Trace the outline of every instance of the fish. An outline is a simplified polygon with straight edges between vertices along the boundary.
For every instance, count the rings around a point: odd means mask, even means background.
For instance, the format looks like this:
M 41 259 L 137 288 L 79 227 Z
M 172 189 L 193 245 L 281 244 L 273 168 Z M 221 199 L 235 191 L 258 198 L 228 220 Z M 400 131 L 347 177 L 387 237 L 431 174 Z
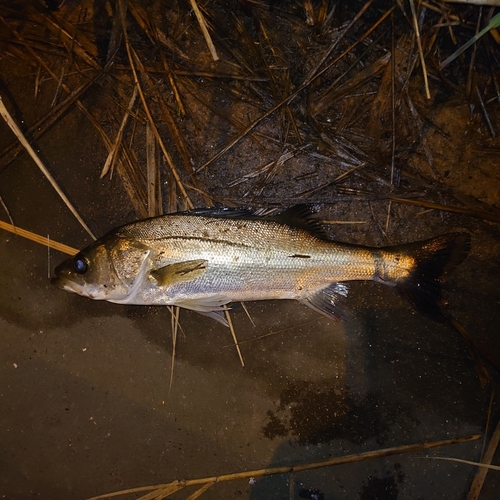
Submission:
M 144 219 L 116 228 L 56 267 L 52 283 L 58 288 L 95 300 L 103 300 L 119 304 L 177 306 L 204 314 L 227 326 L 223 313 L 231 302 L 283 299 L 295 300 L 330 318 L 341 319 L 345 316 L 345 302 L 351 281 L 374 281 L 393 288 L 421 313 L 439 322 L 444 322 L 448 318 L 442 285 L 448 274 L 466 258 L 470 248 L 470 235 L 465 232 L 447 233 L 427 240 L 386 247 L 371 247 L 333 241 L 326 236 L 324 229 L 307 205 L 298 205 L 272 216 L 260 216 L 250 210 L 221 207 L 197 209 Z

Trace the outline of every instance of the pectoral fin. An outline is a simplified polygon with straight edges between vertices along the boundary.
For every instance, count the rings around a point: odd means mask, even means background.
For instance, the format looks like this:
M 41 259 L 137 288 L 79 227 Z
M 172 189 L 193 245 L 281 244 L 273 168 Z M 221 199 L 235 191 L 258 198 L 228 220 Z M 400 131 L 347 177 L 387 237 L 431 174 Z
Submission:
M 347 286 L 342 283 L 334 283 L 329 286 L 307 297 L 301 301 L 303 304 L 320 313 L 335 320 L 345 319 L 346 315 L 345 309 L 343 306 L 343 300 L 347 295 L 348 291 Z
M 206 260 L 199 259 L 197 260 L 190 260 L 168 265 L 150 272 L 151 277 L 154 278 L 159 286 L 170 286 L 170 285 L 182 283 L 190 281 L 201 276 L 206 272 L 208 261 Z

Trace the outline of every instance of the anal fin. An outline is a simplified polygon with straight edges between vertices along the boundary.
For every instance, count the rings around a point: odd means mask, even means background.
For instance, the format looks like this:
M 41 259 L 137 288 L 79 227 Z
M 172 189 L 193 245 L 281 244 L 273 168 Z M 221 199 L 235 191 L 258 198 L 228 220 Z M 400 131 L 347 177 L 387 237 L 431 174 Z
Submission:
M 226 327 L 229 327 L 229 323 L 227 321 L 223 312 L 221 311 L 215 311 L 205 312 L 197 311 L 198 313 L 213 319 Z
M 327 287 L 301 300 L 302 303 L 312 309 L 330 318 L 337 320 L 345 319 L 347 315 L 344 307 L 343 306 L 343 299 L 347 296 L 348 290 L 347 286 L 342 283 L 333 283 Z

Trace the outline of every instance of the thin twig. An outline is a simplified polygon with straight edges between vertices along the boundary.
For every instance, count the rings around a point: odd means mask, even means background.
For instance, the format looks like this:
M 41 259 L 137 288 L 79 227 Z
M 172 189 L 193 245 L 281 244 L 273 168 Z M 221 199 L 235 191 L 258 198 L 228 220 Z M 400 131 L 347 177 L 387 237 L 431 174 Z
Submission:
M 387 196 L 386 199 L 395 202 L 408 204 L 439 210 L 463 214 L 473 217 L 475 217 L 495 222 L 500 222 L 500 216 L 484 212 L 471 209 L 439 204 L 422 200 L 407 198 L 402 198 L 394 196 Z
M 13 233 L 17 235 L 40 244 L 44 246 L 48 246 L 53 249 L 69 255 L 76 255 L 79 250 L 77 249 L 52 240 L 48 241 L 47 237 L 42 236 L 23 229 L 0 220 L 0 228 Z
M 486 472 L 489 470 L 495 470 L 500 471 L 500 466 L 493 465 L 480 462 L 471 461 L 463 459 L 456 458 L 450 457 L 423 457 L 421 458 L 436 460 L 440 460 L 456 462 L 474 466 L 478 467 Z M 471 498 L 478 498 L 474 496 L 472 497 L 468 497 L 468 500 Z
M 478 499 L 488 471 L 487 467 L 492 461 L 500 441 L 500 421 L 495 430 L 485 453 L 481 460 L 482 465 L 476 474 L 471 486 L 467 500 L 476 500 Z
M 421 62 L 423 75 L 424 79 L 425 89 L 427 99 L 431 98 L 428 82 L 427 70 L 422 45 L 416 12 L 414 0 L 410 0 L 410 3 L 414 25 L 414 28 L 416 36 L 419 53 Z
M 483 113 L 483 116 L 488 128 L 491 136 L 494 138 L 496 137 L 496 133 L 490 118 L 480 91 L 478 86 L 476 84 L 476 92 L 480 105 L 481 109 Z
M 255 323 L 252 318 L 245 303 L 243 302 L 241 302 L 241 305 L 243 309 L 250 321 L 254 327 L 256 326 Z
M 0 114 L 11 129 L 18 139 L 28 152 L 39 168 L 68 208 L 86 231 L 95 241 L 96 238 L 71 203 L 42 162 L 25 137 L 4 105 L 0 95 Z
M 491 422 L 492 410 L 495 392 L 494 388 L 492 388 L 489 405 L 487 413 L 487 417 L 484 434 L 486 438 L 487 435 L 488 437 L 489 431 L 489 427 Z M 484 439 L 482 448 L 481 453 L 481 459 L 483 458 L 485 450 L 486 444 L 486 439 Z
M 210 35 L 203 15 L 199 9 L 196 0 L 190 0 L 190 2 L 197 19 L 210 52 L 214 61 L 218 61 L 219 59 L 218 55 Z
M 225 309 L 224 312 L 233 338 L 234 344 L 236 348 L 242 367 L 244 367 L 244 363 L 241 351 L 238 342 L 233 324 L 231 318 L 230 313 L 228 309 Z
M 116 137 L 103 167 L 100 177 L 102 179 L 106 175 L 109 170 L 113 171 L 114 164 L 118 156 L 118 150 L 120 146 L 123 136 L 123 132 L 130 116 L 138 93 L 136 85 L 134 88 L 131 99 L 130 99 L 127 110 L 124 115 Z
M 476 433 L 475 435 L 439 441 L 427 442 L 401 446 L 337 457 L 322 461 L 289 466 L 273 467 L 196 479 L 180 480 L 169 483 L 129 489 L 92 497 L 87 500 L 101 500 L 133 493 L 138 493 L 146 491 L 156 492 L 160 493 L 170 487 L 177 491 L 185 487 L 206 484 L 261 477 L 280 474 L 286 474 L 323 468 L 350 463 L 354 463 L 374 459 L 408 453 L 412 453 L 434 448 L 478 440 L 482 436 Z M 137 500 L 145 500 L 144 496 Z M 155 495 L 149 498 L 157 498 Z
M 9 219 L 12 226 L 14 226 L 14 222 L 8 209 L 5 203 L 4 202 L 2 197 L 0 195 L 0 203 L 4 209 Z
M 303 83 L 299 86 L 297 90 L 267 111 L 247 126 L 241 131 L 223 148 L 195 171 L 197 173 L 203 170 L 226 154 L 231 149 L 244 137 L 264 120 L 273 114 L 282 107 L 289 104 L 305 89 L 315 80 L 321 76 L 334 64 L 347 53 L 346 51 L 320 71 L 319 70 L 320 66 L 327 58 L 329 54 L 347 34 L 350 29 L 360 18 L 366 11 L 373 1 L 369 0 L 362 8 L 355 17 L 348 25 L 337 39 L 335 44 L 321 60 L 319 64 L 311 71 Z
M 169 387 L 169 393 L 171 390 L 173 382 L 174 370 L 175 357 L 176 351 L 177 335 L 179 327 L 179 322 L 180 308 L 176 306 L 167 306 L 171 314 L 172 332 L 172 348 L 171 365 Z
M 181 192 L 185 198 L 190 208 L 194 208 L 194 207 L 183 185 L 179 175 L 169 154 L 162 140 L 150 111 L 140 84 L 134 62 L 134 60 L 141 61 L 131 46 L 129 42 L 126 26 L 126 7 L 123 0 L 119 0 L 118 5 L 120 12 L 121 19 L 125 44 L 134 79 L 134 83 L 137 87 L 143 106 L 155 136 L 161 148 L 165 158 L 173 174 Z

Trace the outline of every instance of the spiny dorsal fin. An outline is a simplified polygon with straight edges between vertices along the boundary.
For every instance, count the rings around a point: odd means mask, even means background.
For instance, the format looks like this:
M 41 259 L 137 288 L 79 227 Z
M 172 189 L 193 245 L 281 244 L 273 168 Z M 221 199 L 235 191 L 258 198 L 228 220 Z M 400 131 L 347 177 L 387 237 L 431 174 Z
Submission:
M 268 218 L 271 220 L 297 228 L 304 230 L 310 233 L 314 236 L 321 239 L 328 239 L 323 227 L 313 213 L 310 206 L 306 204 L 298 204 L 276 215 Z
M 199 208 L 179 213 L 187 215 L 196 215 L 208 217 L 253 220 L 269 220 L 292 227 L 304 230 L 321 239 L 328 239 L 324 229 L 314 215 L 309 205 L 305 204 L 298 204 L 283 211 L 277 214 L 269 215 L 261 215 L 245 208 L 218 207 L 212 208 Z
M 220 218 L 247 219 L 256 218 L 256 216 L 251 210 L 244 208 L 234 208 L 221 206 L 221 207 L 202 208 L 198 208 L 178 213 L 177 215 L 196 215 L 210 217 Z
M 277 214 L 271 215 L 260 215 L 248 209 L 244 208 L 217 207 L 213 208 L 199 208 L 170 215 L 204 216 L 205 217 L 237 219 L 248 220 L 268 220 L 287 225 L 291 227 L 304 230 L 316 237 L 320 239 L 328 239 L 323 227 L 312 212 L 310 206 L 306 204 L 298 204 Z M 131 234 L 134 235 L 136 224 L 130 224 L 117 229 L 115 233 L 119 236 L 125 237 Z

